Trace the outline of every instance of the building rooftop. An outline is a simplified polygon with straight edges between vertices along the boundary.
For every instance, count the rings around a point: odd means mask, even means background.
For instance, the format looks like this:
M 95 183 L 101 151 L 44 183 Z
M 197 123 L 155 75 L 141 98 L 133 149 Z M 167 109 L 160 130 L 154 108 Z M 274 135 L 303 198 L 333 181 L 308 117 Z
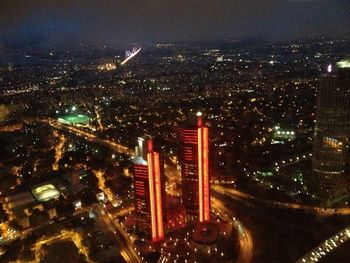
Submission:
M 25 191 L 27 192 L 23 192 L 10 196 L 6 197 L 5 200 L 8 204 L 8 206 L 10 209 L 14 209 L 21 206 L 25 206 L 29 204 L 31 204 L 35 201 L 32 195 L 29 191 Z
M 43 184 L 32 189 L 32 193 L 37 200 L 41 202 L 50 201 L 48 200 L 54 199 L 58 199 L 60 194 L 60 193 L 53 184 L 49 183 L 45 183 L 47 184 Z
M 336 66 L 339 68 L 350 68 L 350 59 L 348 60 L 343 60 L 336 63 Z
M 140 156 L 136 156 L 132 161 L 134 164 L 139 165 L 147 165 L 147 161 L 146 161 Z

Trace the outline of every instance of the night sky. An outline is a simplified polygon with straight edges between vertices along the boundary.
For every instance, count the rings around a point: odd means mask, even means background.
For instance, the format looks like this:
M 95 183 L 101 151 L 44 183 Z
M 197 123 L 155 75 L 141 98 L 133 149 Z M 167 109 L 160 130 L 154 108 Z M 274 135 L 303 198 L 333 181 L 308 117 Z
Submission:
M 93 1 L 83 0 L 26 0 L 22 1 L 12 0 L 0 0 L 0 43 L 30 43 L 34 42 L 45 43 L 73 43 L 86 42 L 94 44 L 104 44 L 126 45 L 137 42 L 150 44 L 160 41 L 179 41 L 237 39 L 247 37 L 263 37 L 269 40 L 281 40 L 321 36 L 350 38 L 350 0 L 166 0 L 119 0 L 109 1 L 97 0 Z

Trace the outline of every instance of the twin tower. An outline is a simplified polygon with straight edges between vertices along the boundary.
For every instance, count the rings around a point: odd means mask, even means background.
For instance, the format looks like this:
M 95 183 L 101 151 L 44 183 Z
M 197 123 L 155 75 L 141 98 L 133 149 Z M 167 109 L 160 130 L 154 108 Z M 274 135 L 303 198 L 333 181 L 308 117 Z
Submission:
M 210 192 L 209 157 L 208 128 L 203 126 L 202 113 L 200 111 L 195 115 L 191 115 L 186 125 L 182 126 L 179 130 L 180 156 L 182 189 L 182 203 L 186 210 L 186 215 L 198 218 L 200 222 L 205 222 L 210 221 Z M 138 143 L 133 161 L 133 170 L 135 197 L 135 208 L 137 219 L 137 228 L 147 233 L 151 233 L 152 241 L 158 241 L 164 239 L 165 201 L 165 184 L 164 161 L 163 155 L 157 147 L 153 145 L 153 141 L 151 137 L 147 135 L 138 139 Z

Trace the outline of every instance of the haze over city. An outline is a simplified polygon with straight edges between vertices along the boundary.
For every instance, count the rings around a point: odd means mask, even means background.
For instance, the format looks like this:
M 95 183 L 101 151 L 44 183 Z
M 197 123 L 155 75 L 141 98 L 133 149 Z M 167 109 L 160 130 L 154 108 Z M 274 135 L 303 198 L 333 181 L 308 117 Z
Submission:
M 259 1 L 249 0 L 230 1 L 226 0 L 213 1 L 207 0 L 201 1 L 197 0 L 189 1 L 182 0 L 166 1 L 153 0 L 149 1 L 132 1 L 128 0 L 116 1 L 19 1 L 3 1 L 0 5 L 0 42 L 31 43 L 39 44 L 66 43 L 82 42 L 104 44 L 112 43 L 117 46 L 130 44 L 137 42 L 153 44 L 159 41 L 194 41 L 251 38 L 262 38 L 268 40 L 282 40 L 325 36 L 334 37 L 349 38 L 350 33 L 349 24 L 350 3 L 346 0 L 266 0 Z

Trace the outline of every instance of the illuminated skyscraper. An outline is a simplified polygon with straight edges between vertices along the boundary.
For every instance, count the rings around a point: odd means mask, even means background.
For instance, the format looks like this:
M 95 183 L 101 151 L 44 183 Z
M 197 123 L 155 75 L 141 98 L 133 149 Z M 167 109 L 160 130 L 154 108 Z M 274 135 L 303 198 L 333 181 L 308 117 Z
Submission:
M 203 126 L 202 119 L 202 115 L 199 111 L 196 116 L 191 116 L 187 125 L 179 129 L 180 145 L 180 157 L 181 165 L 182 187 L 182 202 L 186 209 L 188 215 L 193 216 L 199 216 L 199 222 L 210 221 L 210 187 L 208 151 L 208 128 Z
M 163 170 L 161 166 L 159 153 L 154 151 L 153 146 L 153 142 L 149 135 L 138 139 L 138 145 L 136 148 L 136 155 L 133 161 L 133 170 L 135 194 L 135 207 L 137 218 L 137 226 L 138 230 L 151 233 L 152 239 L 154 241 L 162 240 L 164 238 L 163 215 L 163 186 L 162 179 Z
M 328 66 L 328 73 L 322 76 L 321 79 L 317 97 L 316 120 L 314 135 L 314 141 L 312 165 L 314 177 L 317 181 L 319 196 L 328 201 L 334 200 L 345 194 L 348 190 L 350 175 L 349 164 L 349 154 L 348 150 L 350 135 L 350 62 L 343 61 L 336 64 L 336 69 L 332 70 L 332 66 Z

